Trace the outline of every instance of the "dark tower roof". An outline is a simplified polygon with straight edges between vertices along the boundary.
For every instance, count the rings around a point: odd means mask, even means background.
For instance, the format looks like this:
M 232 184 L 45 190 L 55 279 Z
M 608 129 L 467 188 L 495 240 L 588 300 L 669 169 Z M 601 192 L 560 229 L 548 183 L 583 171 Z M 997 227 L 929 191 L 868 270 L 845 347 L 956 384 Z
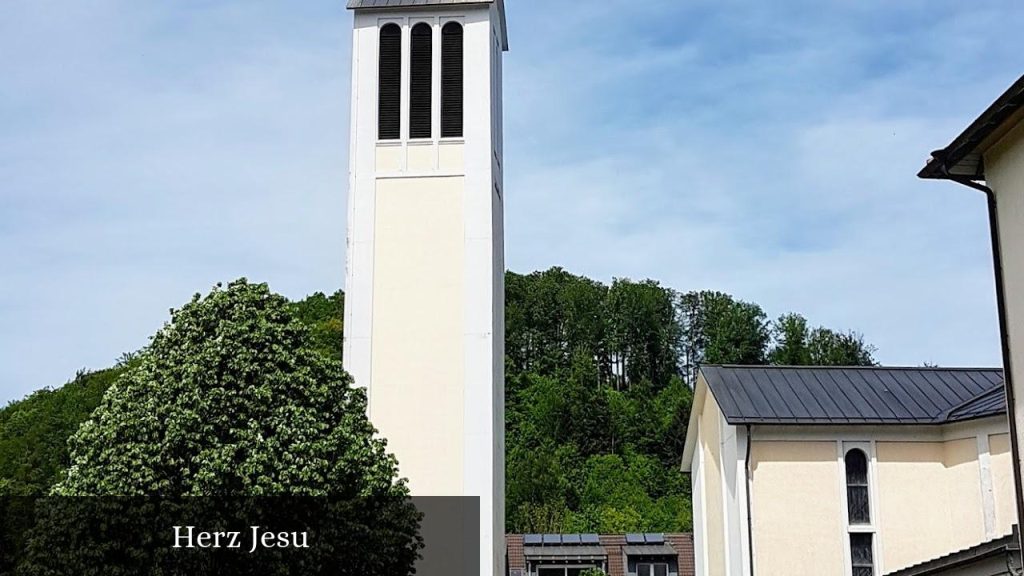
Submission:
M 354 10 L 382 10 L 398 8 L 410 8 L 449 7 L 459 5 L 486 5 L 497 4 L 500 20 L 502 43 L 502 49 L 508 51 L 508 41 L 505 15 L 504 0 L 348 0 L 347 8 Z

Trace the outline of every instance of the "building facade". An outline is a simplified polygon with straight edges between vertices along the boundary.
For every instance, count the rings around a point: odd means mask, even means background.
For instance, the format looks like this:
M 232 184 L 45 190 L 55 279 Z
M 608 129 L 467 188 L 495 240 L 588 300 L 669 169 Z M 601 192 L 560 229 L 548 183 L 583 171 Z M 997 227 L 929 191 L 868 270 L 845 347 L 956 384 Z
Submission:
M 502 57 L 508 46 L 502 0 L 349 0 L 353 12 L 352 95 L 344 362 L 356 385 L 367 388 L 370 419 L 387 441 L 414 496 L 467 496 L 480 498 L 481 575 L 504 574 L 504 292 L 502 94 Z
M 698 377 L 682 466 L 692 477 L 696 575 L 705 576 L 881 576 L 1010 534 L 1016 521 L 1010 444 L 1001 371 L 997 369 L 808 368 L 705 366 Z
M 1020 447 L 1024 441 L 1024 393 L 1019 392 L 1019 386 L 1024 380 L 1024 137 L 1024 76 L 1022 76 L 944 149 L 934 151 L 926 166 L 917 174 L 920 178 L 950 180 L 982 192 L 987 200 L 1003 360 L 1005 371 L 1013 456 L 1016 463 L 1015 476 L 1018 517 L 1024 517 L 1024 488 L 1022 478 Z
M 693 535 L 684 533 L 666 534 L 651 534 L 598 535 L 594 534 L 511 534 L 506 537 L 508 572 L 509 576 L 578 576 L 589 569 L 598 569 L 610 576 L 694 576 Z

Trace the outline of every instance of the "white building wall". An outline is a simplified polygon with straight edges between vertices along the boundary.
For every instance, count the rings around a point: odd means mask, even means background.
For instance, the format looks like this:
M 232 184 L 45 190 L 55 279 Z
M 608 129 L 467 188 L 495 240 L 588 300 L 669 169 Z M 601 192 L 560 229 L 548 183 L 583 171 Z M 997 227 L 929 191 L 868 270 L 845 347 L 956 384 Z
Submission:
M 351 146 L 344 357 L 346 367 L 357 385 L 368 388 L 370 417 L 397 457 L 401 474 L 408 478 L 413 495 L 464 495 L 481 497 L 481 575 L 504 574 L 504 268 L 500 138 L 493 135 L 494 116 L 500 112 L 500 66 L 503 46 L 492 43 L 499 22 L 498 3 L 417 8 L 408 10 L 357 11 L 354 18 Z M 403 27 L 402 140 L 377 142 L 377 56 L 380 26 L 392 21 Z M 433 140 L 408 142 L 410 33 L 413 25 L 422 21 L 434 26 Z M 451 20 L 464 26 L 464 138 L 440 139 L 440 61 L 441 27 Z

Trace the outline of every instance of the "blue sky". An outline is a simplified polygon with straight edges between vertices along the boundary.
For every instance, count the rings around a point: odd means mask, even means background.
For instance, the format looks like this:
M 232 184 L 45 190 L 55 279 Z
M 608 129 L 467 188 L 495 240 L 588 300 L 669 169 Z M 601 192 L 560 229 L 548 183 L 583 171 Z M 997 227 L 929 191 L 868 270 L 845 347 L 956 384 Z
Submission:
M 942 0 L 854 1 L 507 0 L 511 45 L 506 61 L 506 242 L 508 267 L 524 272 L 556 265 L 606 281 L 614 277 L 653 278 L 679 290 L 717 289 L 760 303 L 770 316 L 799 310 L 813 323 L 863 332 L 886 364 L 996 365 L 1000 360 L 983 195 L 949 183 L 923 182 L 914 177 L 930 150 L 944 145 L 1022 73 L 1024 56 L 1014 41 L 1024 27 L 1024 8 L 1012 0 L 967 3 Z M 350 17 L 340 0 L 264 1 L 15 0 L 5 3 L 0 28 L 0 209 L 0 403 L 70 379 L 77 369 L 107 367 L 123 352 L 138 349 L 167 318 L 167 311 L 218 282 L 246 275 L 292 298 L 343 286 L 348 144 Z

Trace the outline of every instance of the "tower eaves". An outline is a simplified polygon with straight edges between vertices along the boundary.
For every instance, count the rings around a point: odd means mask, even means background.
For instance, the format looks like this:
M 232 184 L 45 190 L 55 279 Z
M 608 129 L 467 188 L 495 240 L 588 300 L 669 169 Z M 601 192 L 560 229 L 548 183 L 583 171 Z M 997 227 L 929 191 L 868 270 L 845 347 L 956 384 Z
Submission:
M 497 2 L 501 28 L 502 51 L 508 51 L 508 39 L 505 14 L 504 0 L 348 0 L 347 8 L 353 10 L 376 10 L 400 8 L 437 7 L 442 7 L 458 5 L 489 5 Z

